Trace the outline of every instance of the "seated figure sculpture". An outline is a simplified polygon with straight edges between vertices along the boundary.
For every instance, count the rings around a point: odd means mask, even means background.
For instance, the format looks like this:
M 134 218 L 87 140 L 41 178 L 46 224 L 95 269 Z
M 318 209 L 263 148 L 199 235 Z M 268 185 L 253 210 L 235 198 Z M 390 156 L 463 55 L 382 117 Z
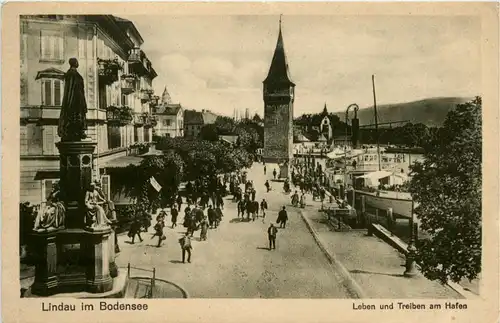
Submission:
M 45 206 L 39 208 L 38 213 L 36 217 L 33 229 L 35 231 L 47 231 L 56 229 L 64 227 L 65 217 L 65 208 L 64 204 L 60 200 L 60 191 L 59 184 L 57 181 L 54 186 L 52 191 L 47 199 L 47 202 Z
M 104 206 L 105 213 L 111 221 L 117 220 L 116 219 L 116 212 L 114 202 L 109 199 L 107 199 L 102 188 L 100 181 L 96 180 L 95 181 L 95 188 L 98 193 L 99 193 L 101 198 L 105 201 Z
M 86 223 L 88 228 L 95 229 L 101 229 L 108 228 L 111 221 L 107 218 L 104 210 L 102 206 L 106 202 L 101 195 L 96 189 L 95 183 L 90 183 L 90 189 L 86 192 L 85 199 L 85 204 L 87 211 L 87 218 Z

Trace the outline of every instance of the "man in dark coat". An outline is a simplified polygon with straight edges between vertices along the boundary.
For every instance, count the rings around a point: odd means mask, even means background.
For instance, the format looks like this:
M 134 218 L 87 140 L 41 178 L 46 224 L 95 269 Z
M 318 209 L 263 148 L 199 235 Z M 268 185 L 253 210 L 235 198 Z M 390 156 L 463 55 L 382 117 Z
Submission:
M 280 228 L 284 228 L 286 227 L 286 223 L 288 219 L 287 211 L 285 206 L 283 206 L 281 211 L 279 212 L 278 216 L 277 223 L 280 224 Z
M 209 225 L 211 229 L 214 228 L 215 222 L 216 222 L 216 218 L 217 216 L 215 211 L 212 207 L 212 205 L 209 205 L 207 213 L 208 217 Z
M 242 215 L 242 219 L 244 217 L 244 213 L 246 208 L 246 201 L 242 199 L 238 202 L 237 207 L 238 212 L 237 214 L 239 218 L 240 214 Z
M 176 201 L 178 209 L 178 211 L 180 211 L 182 206 L 183 201 L 181 196 L 180 193 L 177 197 Z
M 276 243 L 277 228 L 271 223 L 270 226 L 267 231 L 268 232 L 269 246 L 269 250 L 274 249 L 276 249 L 275 243 Z
M 85 99 L 84 81 L 82 76 L 78 73 L 77 69 L 79 65 L 77 58 L 70 58 L 69 61 L 70 68 L 66 73 L 64 77 L 64 93 L 61 106 L 59 122 L 57 132 L 62 141 L 79 141 L 86 138 L 85 130 L 87 129 L 86 121 L 87 105 Z
M 135 218 L 132 223 L 129 231 L 128 236 L 132 239 L 131 243 L 134 244 L 135 236 L 137 235 L 142 243 L 143 240 L 140 234 L 142 224 L 140 219 L 139 218 Z
M 266 180 L 265 185 L 268 193 L 270 190 L 270 185 L 268 180 Z
M 174 202 L 174 204 L 171 208 L 171 214 L 172 228 L 176 227 L 177 223 L 178 212 L 179 212 L 176 204 Z

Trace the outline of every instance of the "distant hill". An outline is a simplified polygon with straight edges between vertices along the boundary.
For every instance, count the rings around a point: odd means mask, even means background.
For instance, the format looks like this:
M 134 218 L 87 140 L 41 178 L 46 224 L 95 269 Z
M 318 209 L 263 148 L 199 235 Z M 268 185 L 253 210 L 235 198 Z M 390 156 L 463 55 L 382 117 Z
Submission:
M 457 104 L 463 103 L 471 100 L 473 98 L 449 97 L 443 98 L 431 98 L 407 103 L 389 104 L 382 104 L 377 106 L 378 120 L 379 123 L 399 121 L 408 120 L 412 123 L 422 123 L 428 126 L 441 126 L 446 118 L 447 113 L 455 108 Z M 363 108 L 358 111 L 358 117 L 360 120 L 360 125 L 374 124 L 374 111 L 372 106 L 368 108 Z M 343 121 L 345 117 L 345 112 L 336 113 Z

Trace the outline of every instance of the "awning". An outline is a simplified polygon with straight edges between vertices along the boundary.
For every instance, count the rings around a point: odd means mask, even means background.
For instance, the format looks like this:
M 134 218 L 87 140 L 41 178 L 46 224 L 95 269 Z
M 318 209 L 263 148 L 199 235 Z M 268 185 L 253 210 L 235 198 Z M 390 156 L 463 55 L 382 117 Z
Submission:
M 56 170 L 41 170 L 37 171 L 36 176 L 35 174 L 34 180 L 54 179 L 59 179 L 60 177 L 60 173 L 59 169 L 54 169 Z
M 143 158 L 136 156 L 123 156 L 108 161 L 104 163 L 99 165 L 99 167 L 104 168 L 120 168 L 129 166 L 131 164 L 135 165 L 139 165 L 143 159 Z
M 357 177 L 360 178 L 367 178 L 375 180 L 379 180 L 379 179 L 387 177 L 392 175 L 393 173 L 385 171 L 375 171 L 377 172 L 373 172 Z

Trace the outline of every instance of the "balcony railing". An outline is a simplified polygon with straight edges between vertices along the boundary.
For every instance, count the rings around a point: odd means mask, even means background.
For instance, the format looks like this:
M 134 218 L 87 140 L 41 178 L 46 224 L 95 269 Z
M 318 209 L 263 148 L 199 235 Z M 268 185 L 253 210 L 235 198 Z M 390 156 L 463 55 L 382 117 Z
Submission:
M 134 125 L 137 126 L 143 126 L 145 122 L 144 117 L 144 115 L 142 114 L 136 114 L 138 113 L 134 114 Z
M 144 123 L 144 127 L 149 128 L 154 128 L 157 124 L 157 120 L 156 116 L 152 115 L 149 113 L 144 113 L 143 116 Z
M 154 95 L 154 96 L 151 97 L 150 104 L 154 106 L 158 105 L 160 99 L 159 96 Z
M 125 125 L 130 124 L 133 119 L 132 110 L 132 109 L 126 106 L 119 107 L 111 106 L 109 108 L 108 106 L 106 113 L 106 117 L 108 124 L 123 125 Z
M 142 89 L 139 93 L 138 91 L 138 95 L 141 101 L 146 102 L 144 101 L 149 101 L 151 98 L 151 92 L 143 90 Z
M 129 94 L 135 92 L 135 89 L 137 78 L 135 75 L 122 75 L 121 80 L 121 85 L 122 93 L 125 94 Z
M 98 58 L 98 69 L 99 81 L 105 84 L 111 84 L 119 80 L 119 71 L 123 70 L 122 64 L 116 59 L 102 59 Z
M 130 69 L 132 70 L 140 76 L 145 75 L 150 75 L 151 63 L 143 51 L 139 48 L 135 48 L 130 51 L 130 52 L 128 61 Z

